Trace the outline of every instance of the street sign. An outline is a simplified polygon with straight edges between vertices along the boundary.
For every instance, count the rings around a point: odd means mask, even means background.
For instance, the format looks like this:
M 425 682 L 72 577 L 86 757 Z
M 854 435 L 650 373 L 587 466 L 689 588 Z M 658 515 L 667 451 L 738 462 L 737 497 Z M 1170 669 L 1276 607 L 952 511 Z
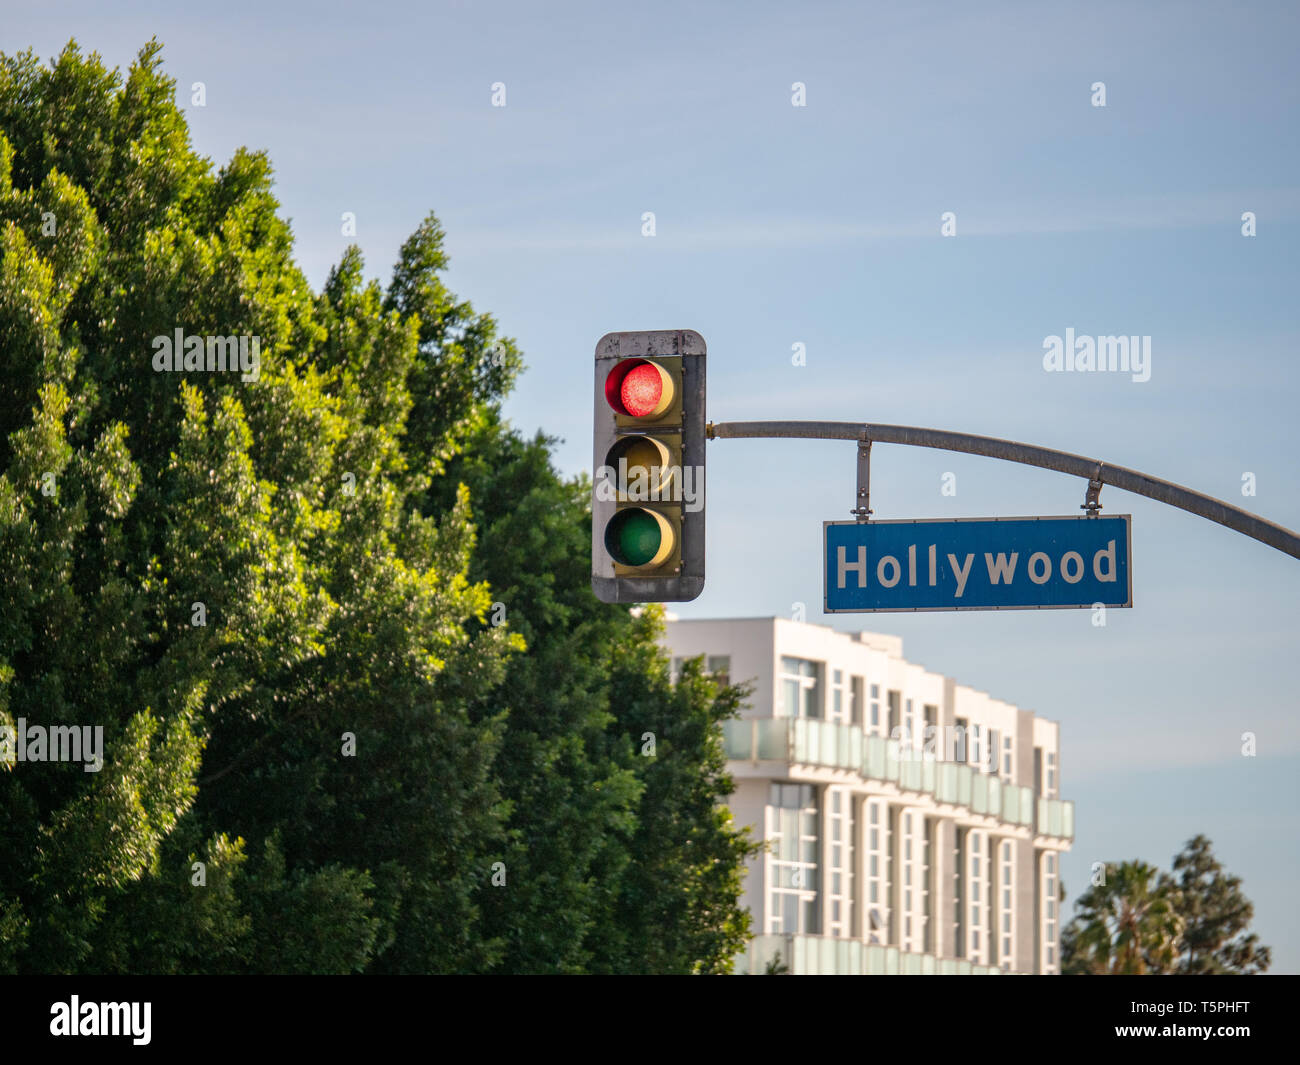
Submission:
M 870 612 L 972 610 L 1131 607 L 1131 515 L 844 522 L 825 522 L 824 587 L 826 612 Z

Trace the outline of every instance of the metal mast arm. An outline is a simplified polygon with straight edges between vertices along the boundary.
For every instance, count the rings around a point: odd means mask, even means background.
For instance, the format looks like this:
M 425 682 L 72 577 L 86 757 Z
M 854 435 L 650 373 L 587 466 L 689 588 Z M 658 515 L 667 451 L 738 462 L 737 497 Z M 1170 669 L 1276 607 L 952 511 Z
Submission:
M 1248 536 L 1296 558 L 1300 558 L 1300 534 L 1220 500 L 1134 470 L 1069 453 L 1003 439 L 917 427 L 844 422 L 788 421 L 709 423 L 706 433 L 710 439 L 771 438 L 831 439 L 919 446 L 989 457 L 1049 469 L 1109 485 L 1156 500 L 1210 520 Z

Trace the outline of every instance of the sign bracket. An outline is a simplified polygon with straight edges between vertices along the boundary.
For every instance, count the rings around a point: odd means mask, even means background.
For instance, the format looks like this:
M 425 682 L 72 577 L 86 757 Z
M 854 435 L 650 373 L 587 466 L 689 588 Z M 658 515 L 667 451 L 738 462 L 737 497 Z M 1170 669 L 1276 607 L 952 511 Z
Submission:
M 868 522 L 872 513 L 869 502 L 870 460 L 871 453 L 870 426 L 864 426 L 858 440 L 857 465 L 857 479 L 856 506 L 850 512 L 860 524 Z
M 1095 518 L 1103 508 L 1099 500 L 1100 492 L 1103 486 L 1102 477 L 1102 464 L 1098 463 L 1094 476 L 1089 480 L 1084 503 L 1079 508 L 1086 511 L 1088 517 Z

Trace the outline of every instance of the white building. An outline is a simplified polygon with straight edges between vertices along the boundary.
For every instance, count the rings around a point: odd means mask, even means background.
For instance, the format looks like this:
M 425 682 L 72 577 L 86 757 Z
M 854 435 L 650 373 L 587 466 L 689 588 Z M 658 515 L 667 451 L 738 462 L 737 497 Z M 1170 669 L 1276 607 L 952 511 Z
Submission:
M 676 672 L 684 658 L 704 655 L 706 669 L 754 686 L 742 718 L 724 725 L 728 767 L 737 785 L 730 804 L 736 820 L 771 845 L 748 866 L 744 900 L 752 915 L 755 937 L 736 971 L 762 973 L 777 955 L 791 973 L 1059 973 L 1059 858 L 1073 838 L 1073 804 L 1060 799 L 1059 725 L 903 660 L 901 638 L 864 632 L 855 634 L 777 618 L 668 621 L 665 639 Z

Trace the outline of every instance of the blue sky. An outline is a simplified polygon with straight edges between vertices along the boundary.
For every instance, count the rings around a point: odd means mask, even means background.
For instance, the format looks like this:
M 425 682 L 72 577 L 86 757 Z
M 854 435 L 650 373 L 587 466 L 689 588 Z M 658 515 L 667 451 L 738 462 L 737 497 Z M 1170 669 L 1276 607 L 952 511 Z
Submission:
M 280 5 L 6 4 L 0 49 L 55 55 L 70 36 L 122 67 L 155 34 L 181 90 L 204 81 L 207 106 L 187 108 L 196 147 L 220 164 L 241 144 L 268 150 L 302 264 L 317 287 L 345 246 L 339 215 L 351 210 L 370 273 L 386 280 L 401 241 L 434 209 L 447 229 L 451 285 L 518 339 L 530 366 L 506 410 L 517 426 L 558 435 L 557 464 L 570 473 L 590 468 L 590 373 L 594 342 L 608 330 L 690 327 L 709 342 L 709 416 L 715 420 L 775 418 L 898 422 L 1009 437 L 1123 464 L 1235 502 L 1290 528 L 1300 528 L 1297 242 L 1300 238 L 1298 8 L 1281 4 L 741 4 L 317 3 Z M 1133 513 L 1134 606 L 1095 628 L 1087 611 L 837 616 L 835 626 L 902 633 L 908 658 L 1063 723 L 1063 793 L 1077 802 L 1077 840 L 1063 873 L 1073 898 L 1093 862 L 1138 857 L 1166 866 L 1185 839 L 1204 831 L 1257 906 L 1256 929 L 1275 950 L 1274 972 L 1300 972 L 1300 927 L 1293 901 L 1300 870 L 1300 727 L 1292 668 L 1300 637 L 1300 562 L 1203 520 L 1109 488 L 1101 494 L 1108 513 Z M 845 443 L 719 441 L 709 446 L 708 588 L 681 616 L 820 614 L 822 520 L 849 517 L 855 450 Z M 873 450 L 872 502 L 878 518 L 1080 513 L 1083 481 L 990 460 L 880 445 Z M 1066 332 L 1152 336 L 1152 379 L 1043 372 L 1043 338 Z M 1241 236 L 1242 212 L 1256 212 L 1258 236 Z M 1258 757 L 1241 757 L 1244 731 L 1257 734 Z M 957 236 L 940 236 L 940 216 L 955 211 Z M 792 83 L 806 84 L 807 107 L 791 107 Z M 1255 473 L 1258 495 L 1242 499 L 1242 473 Z M 491 107 L 492 83 L 506 84 L 506 107 Z M 656 213 L 656 236 L 640 235 L 644 211 Z M 957 495 L 940 495 L 943 473 L 956 473 Z M 1096 81 L 1106 84 L 1106 107 L 1090 105 Z M 806 345 L 807 365 L 791 365 L 793 344 Z

